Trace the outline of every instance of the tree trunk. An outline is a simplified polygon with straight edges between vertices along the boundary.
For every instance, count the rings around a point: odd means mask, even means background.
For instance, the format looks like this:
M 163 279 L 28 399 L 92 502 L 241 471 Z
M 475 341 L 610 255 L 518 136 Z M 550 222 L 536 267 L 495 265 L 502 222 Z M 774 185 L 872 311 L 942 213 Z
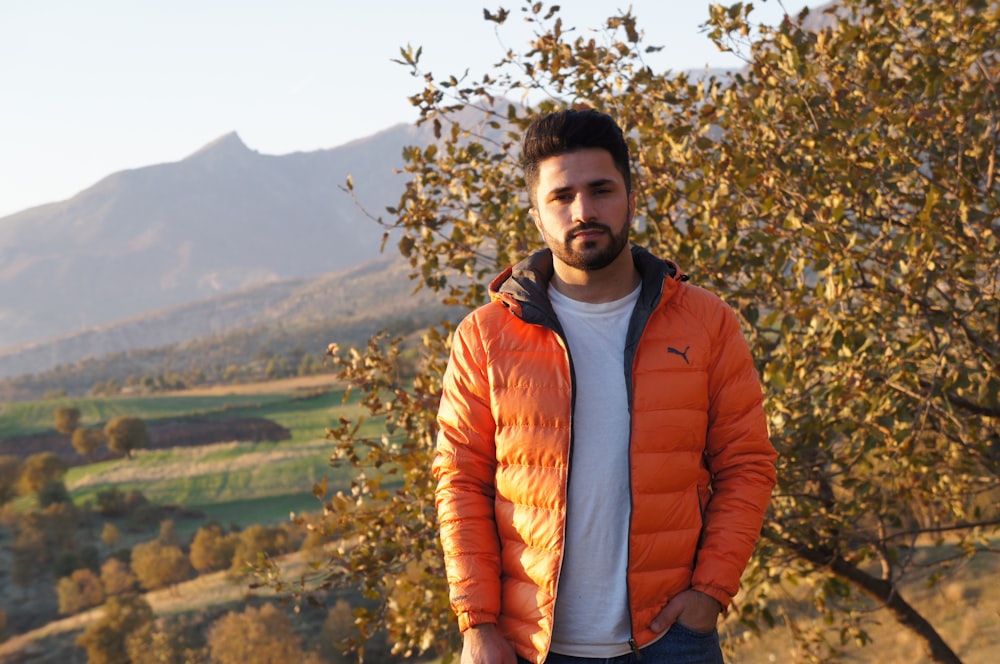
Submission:
M 830 571 L 835 575 L 847 581 L 888 609 L 896 621 L 915 634 L 924 644 L 926 652 L 932 661 L 944 664 L 962 664 L 961 659 L 947 644 L 933 626 L 911 605 L 898 593 L 891 583 L 868 573 L 844 560 L 842 556 L 827 549 L 815 549 L 801 544 L 770 537 L 772 541 L 790 550 L 803 559 L 816 566 Z

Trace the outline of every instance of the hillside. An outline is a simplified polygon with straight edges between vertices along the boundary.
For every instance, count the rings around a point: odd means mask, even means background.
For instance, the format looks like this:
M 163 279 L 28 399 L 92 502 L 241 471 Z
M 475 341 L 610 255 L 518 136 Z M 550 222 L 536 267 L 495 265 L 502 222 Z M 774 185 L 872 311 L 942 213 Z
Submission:
M 354 268 L 315 277 L 286 280 L 159 311 L 101 327 L 21 347 L 14 351 L 0 351 L 0 400 L 15 401 L 40 398 L 48 391 L 63 390 L 70 395 L 83 395 L 97 383 L 112 380 L 124 383 L 131 377 L 195 371 L 220 374 L 228 367 L 251 368 L 278 354 L 293 362 L 305 352 L 317 358 L 334 342 L 344 347 L 364 345 L 371 335 L 383 329 L 404 335 L 445 319 L 456 319 L 462 312 L 440 303 L 438 296 L 426 289 L 415 291 L 415 283 L 409 279 L 410 268 L 399 256 L 383 256 Z
M 0 219 L 0 347 L 8 354 L 20 351 L 11 347 L 243 289 L 343 270 L 378 257 L 382 233 L 340 187 L 351 174 L 360 204 L 376 213 L 395 202 L 403 186 L 402 178 L 393 174 L 405 145 L 426 143 L 426 130 L 402 125 L 333 149 L 279 156 L 263 155 L 248 148 L 235 133 L 221 137 L 181 161 L 114 173 L 68 200 L 32 208 Z

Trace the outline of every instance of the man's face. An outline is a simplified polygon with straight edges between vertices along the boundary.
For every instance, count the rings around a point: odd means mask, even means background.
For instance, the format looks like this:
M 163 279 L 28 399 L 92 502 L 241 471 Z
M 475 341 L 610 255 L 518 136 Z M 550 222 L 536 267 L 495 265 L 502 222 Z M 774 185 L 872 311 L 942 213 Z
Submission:
M 587 148 L 547 158 L 539 162 L 538 181 L 531 213 L 536 225 L 557 261 L 577 270 L 594 271 L 608 266 L 619 256 L 628 243 L 630 225 L 634 210 L 634 194 L 627 193 L 624 181 L 608 151 L 598 148 Z

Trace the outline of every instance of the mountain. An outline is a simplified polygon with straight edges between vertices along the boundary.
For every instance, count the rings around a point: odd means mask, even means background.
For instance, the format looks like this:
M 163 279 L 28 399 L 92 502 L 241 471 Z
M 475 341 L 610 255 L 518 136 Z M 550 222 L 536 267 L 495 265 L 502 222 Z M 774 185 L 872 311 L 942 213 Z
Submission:
M 399 124 L 376 135 L 332 149 L 278 156 L 264 155 L 249 149 L 234 132 L 217 139 L 181 161 L 114 173 L 68 200 L 36 207 L 0 219 L 0 349 L 61 335 L 142 314 L 256 286 L 342 270 L 378 257 L 382 232 L 341 188 L 351 174 L 360 204 L 376 214 L 397 201 L 405 182 L 392 171 L 402 164 L 402 147 L 429 141 L 429 130 Z
M 152 357 L 173 353 L 179 356 L 194 347 L 194 354 L 208 355 L 206 348 L 219 345 L 238 346 L 233 339 L 251 334 L 256 338 L 284 338 L 291 344 L 320 354 L 329 342 L 346 343 L 338 337 L 347 325 L 353 328 L 361 321 L 364 335 L 400 319 L 440 319 L 449 313 L 436 295 L 425 289 L 415 292 L 408 263 L 394 252 L 345 270 L 315 276 L 280 280 L 148 313 L 56 337 L 0 350 L 0 380 L 26 374 L 33 374 L 71 365 L 84 358 L 97 358 L 126 354 L 132 358 L 135 374 L 149 371 L 138 358 L 144 354 L 135 351 L 163 349 L 163 353 L 148 353 Z M 229 361 L 247 361 L 237 353 Z M 350 343 L 363 343 L 364 339 L 351 338 Z M 183 344 L 199 341 L 186 350 Z

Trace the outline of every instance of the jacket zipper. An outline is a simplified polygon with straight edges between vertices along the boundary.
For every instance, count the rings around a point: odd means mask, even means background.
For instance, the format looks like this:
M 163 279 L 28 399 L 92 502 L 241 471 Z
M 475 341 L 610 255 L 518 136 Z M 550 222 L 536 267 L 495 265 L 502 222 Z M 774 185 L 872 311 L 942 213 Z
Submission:
M 567 453 L 566 470 L 565 497 L 568 513 L 568 491 L 572 464 L 573 442 L 575 434 L 575 427 L 572 416 L 575 406 L 576 392 L 575 375 L 571 356 L 568 344 L 560 330 L 553 329 L 553 333 L 564 350 L 571 381 L 570 416 L 568 420 L 570 424 L 569 448 Z M 565 550 L 560 556 L 558 568 L 554 586 L 553 608 L 558 596 L 558 590 L 565 558 Z M 565 549 L 566 529 L 568 519 L 564 517 L 562 525 L 562 538 Z M 551 645 L 552 635 L 550 631 L 545 655 L 547 659 Z

